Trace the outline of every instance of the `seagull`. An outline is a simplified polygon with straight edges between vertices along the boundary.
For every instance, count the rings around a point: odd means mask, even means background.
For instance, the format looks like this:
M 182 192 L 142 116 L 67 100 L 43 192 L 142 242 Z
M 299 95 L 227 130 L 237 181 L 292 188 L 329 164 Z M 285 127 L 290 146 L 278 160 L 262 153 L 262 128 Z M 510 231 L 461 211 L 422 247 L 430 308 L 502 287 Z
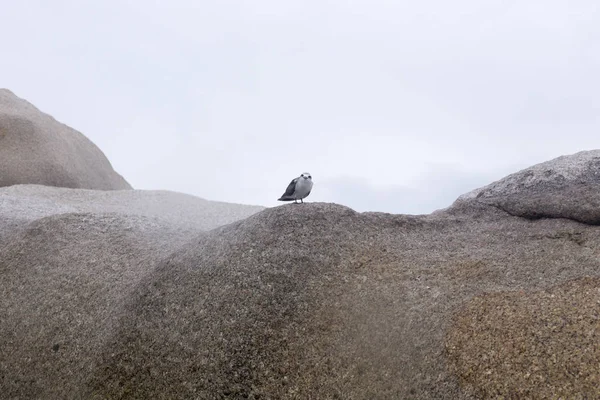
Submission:
M 303 204 L 303 198 L 306 198 L 310 193 L 313 185 L 312 178 L 310 173 L 305 172 L 298 177 L 292 180 L 288 186 L 285 192 L 277 201 L 291 201 L 293 200 L 295 204 L 299 198 Z

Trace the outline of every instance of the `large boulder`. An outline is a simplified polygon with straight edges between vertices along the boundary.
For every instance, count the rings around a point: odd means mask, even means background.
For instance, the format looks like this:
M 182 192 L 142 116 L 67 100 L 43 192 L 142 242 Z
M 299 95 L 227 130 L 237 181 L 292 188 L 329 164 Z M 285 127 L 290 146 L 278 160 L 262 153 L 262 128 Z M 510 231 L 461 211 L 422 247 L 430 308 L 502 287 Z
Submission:
M 0 398 L 52 398 L 287 399 L 310 398 L 370 399 L 575 398 L 597 398 L 600 385 L 600 320 L 597 306 L 600 290 L 600 227 L 566 218 L 524 218 L 468 196 L 446 210 L 423 216 L 358 213 L 341 205 L 318 203 L 295 204 L 266 209 L 241 220 L 207 231 L 184 225 L 179 219 L 132 213 L 113 203 L 105 213 L 80 209 L 33 219 L 7 238 L 0 250 L 0 344 L 5 351 L 0 359 Z M 31 208 L 45 207 L 63 194 L 41 195 Z M 545 196 L 561 195 L 561 186 L 549 186 Z M 75 207 L 72 198 L 60 206 Z
M 508 176 L 487 186 L 477 189 L 458 198 L 458 203 L 469 202 L 478 202 L 497 207 L 513 215 L 531 219 L 544 218 L 567 218 L 590 224 L 600 225 L 600 150 L 593 150 L 580 152 L 573 155 L 559 157 L 533 166 Z
M 110 214 L 74 213 L 49 216 L 32 222 L 0 250 L 0 345 L 3 350 L 0 359 L 0 398 L 56 399 L 77 398 L 76 393 L 90 376 L 97 358 L 106 348 L 104 344 L 118 324 L 123 306 L 128 300 L 137 283 L 153 270 L 161 259 L 174 251 L 186 241 L 189 231 L 183 231 L 176 226 L 167 226 L 145 217 Z
M 0 89 L 0 187 L 18 184 L 38 184 L 52 186 L 105 190 L 124 189 L 131 189 L 130 185 L 114 170 L 102 151 L 81 133 L 59 122 L 6 89 Z
M 539 380 L 525 380 L 517 387 L 507 384 L 515 370 L 494 368 L 496 385 L 489 391 L 487 379 L 464 379 L 472 369 L 489 374 L 483 362 L 471 359 L 480 351 L 520 345 L 520 371 L 538 379 L 539 375 L 562 377 L 555 385 L 556 394 L 592 396 L 600 383 L 594 337 L 600 329 L 594 307 L 578 309 L 566 306 L 572 292 L 557 299 L 558 311 L 546 303 L 536 322 L 540 326 L 546 321 L 584 321 L 580 323 L 566 322 L 563 331 L 521 328 L 536 338 L 522 342 L 523 333 L 494 339 L 493 331 L 505 321 L 498 317 L 486 320 L 485 334 L 462 352 L 466 361 L 456 357 L 455 337 L 477 329 L 478 315 L 466 310 L 468 322 L 455 322 L 456 314 L 475 297 L 489 293 L 519 290 L 531 293 L 588 275 L 600 275 L 599 263 L 594 252 L 582 252 L 582 248 L 600 248 L 600 233 L 591 227 L 564 220 L 548 219 L 534 223 L 491 209 L 475 221 L 469 215 L 425 217 L 397 216 L 373 213 L 360 214 L 341 206 L 316 203 L 270 209 L 192 240 L 140 281 L 125 307 L 125 311 L 88 381 L 79 383 L 81 397 L 104 398 L 251 398 L 461 399 L 479 393 L 510 397 L 520 393 L 541 394 Z M 509 309 L 524 321 L 543 299 L 533 293 L 529 300 Z M 572 358 L 574 345 L 562 346 L 572 334 L 588 338 L 576 341 L 577 354 L 590 354 L 585 365 Z M 539 352 L 538 344 L 554 334 L 552 352 Z M 587 282 L 582 290 L 599 290 L 598 280 Z M 553 358 L 571 363 L 551 367 Z M 545 369 L 537 369 L 538 363 L 547 363 Z M 581 294 L 581 301 L 595 297 Z
M 0 322 L 0 346 L 3 350 L 0 359 L 0 398 L 77 398 L 84 384 L 91 379 L 96 362 L 105 350 L 106 340 L 114 336 L 113 329 L 120 327 L 120 318 L 125 315 L 124 306 L 129 302 L 134 290 L 162 261 L 192 239 L 202 236 L 203 232 L 248 216 L 263 209 L 263 207 L 214 202 L 182 194 L 163 191 L 101 191 L 58 188 L 33 185 L 16 185 L 0 189 Z

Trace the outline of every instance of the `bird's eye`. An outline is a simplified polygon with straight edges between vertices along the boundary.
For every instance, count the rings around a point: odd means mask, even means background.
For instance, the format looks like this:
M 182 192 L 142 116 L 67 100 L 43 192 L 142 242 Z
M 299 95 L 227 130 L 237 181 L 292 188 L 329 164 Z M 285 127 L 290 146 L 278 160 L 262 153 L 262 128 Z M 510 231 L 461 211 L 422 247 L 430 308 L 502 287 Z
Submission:
M 309 175 L 308 178 L 311 179 L 313 178 Z

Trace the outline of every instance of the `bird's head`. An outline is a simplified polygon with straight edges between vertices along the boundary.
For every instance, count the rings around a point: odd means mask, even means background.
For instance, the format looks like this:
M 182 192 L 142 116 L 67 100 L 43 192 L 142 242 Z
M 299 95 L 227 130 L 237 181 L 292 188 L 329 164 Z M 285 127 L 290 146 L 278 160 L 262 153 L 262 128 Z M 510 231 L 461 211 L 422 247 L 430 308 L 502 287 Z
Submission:
M 305 172 L 303 173 L 302 173 L 300 177 L 304 179 L 311 180 L 312 180 L 312 178 L 310 174 L 310 173 Z

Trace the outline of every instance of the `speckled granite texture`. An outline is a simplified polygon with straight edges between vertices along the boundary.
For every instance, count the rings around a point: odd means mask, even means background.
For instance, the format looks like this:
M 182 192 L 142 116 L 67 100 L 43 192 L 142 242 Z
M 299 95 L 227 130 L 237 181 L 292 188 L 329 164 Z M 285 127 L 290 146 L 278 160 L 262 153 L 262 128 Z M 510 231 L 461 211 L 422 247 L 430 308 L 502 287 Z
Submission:
M 292 204 L 269 209 L 210 202 L 179 194 L 162 192 L 73 190 L 26 185 L 0 189 L 0 399 L 352 399 L 600 398 L 600 231 L 597 205 L 600 201 L 596 180 L 597 150 L 552 160 L 462 197 L 449 208 L 423 216 L 358 213 L 342 205 L 321 203 Z

